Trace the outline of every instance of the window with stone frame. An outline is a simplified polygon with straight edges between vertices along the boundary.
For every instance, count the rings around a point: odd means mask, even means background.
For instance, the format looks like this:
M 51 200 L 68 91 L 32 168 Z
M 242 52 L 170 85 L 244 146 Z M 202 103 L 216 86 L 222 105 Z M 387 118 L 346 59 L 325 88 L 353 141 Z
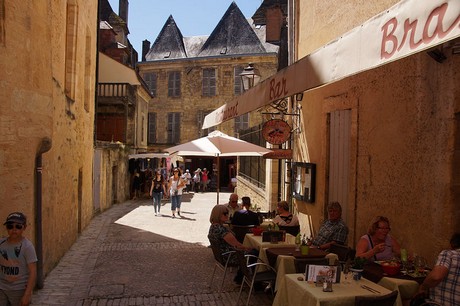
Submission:
M 181 124 L 180 126 L 181 117 L 181 113 L 177 112 L 170 112 L 172 113 L 168 113 L 167 132 L 167 142 L 173 144 L 178 144 L 180 141 L 180 132 Z
M 147 138 L 148 144 L 155 144 L 157 141 L 156 131 L 157 129 L 157 114 L 152 112 L 148 114 L 148 140 Z
M 207 68 L 202 70 L 202 95 L 205 96 L 215 96 L 216 94 L 216 69 L 212 68 Z
M 157 73 L 155 72 L 147 72 L 143 74 L 143 79 L 148 87 L 151 95 L 154 97 L 158 96 L 157 95 Z
M 168 75 L 168 97 L 180 97 L 181 95 L 181 75 L 179 71 L 170 71 Z
M 76 68 L 76 63 L 78 24 L 78 6 L 70 1 L 67 5 L 66 15 L 67 13 L 65 52 L 65 93 L 68 98 L 67 101 L 75 101 Z M 67 109 L 68 114 L 71 109 Z
M 249 128 L 249 113 L 245 113 L 247 114 L 244 114 L 234 118 L 234 129 L 235 137 L 241 132 L 239 131 L 245 130 Z
M 5 32 L 4 21 L 5 23 L 5 7 L 4 0 L 0 0 L 0 46 L 4 46 Z
M 239 95 L 243 93 L 244 90 L 242 82 L 240 75 L 243 72 L 244 68 L 243 66 L 238 66 L 234 67 L 234 93 L 235 95 Z
M 264 189 L 265 187 L 266 165 L 264 157 L 250 156 L 241 156 L 239 159 L 239 168 L 238 175 L 239 175 L 249 181 L 256 186 Z M 263 139 L 261 131 L 262 131 L 262 125 L 259 125 L 240 132 L 239 138 L 248 142 L 264 147 L 266 146 L 265 140 Z

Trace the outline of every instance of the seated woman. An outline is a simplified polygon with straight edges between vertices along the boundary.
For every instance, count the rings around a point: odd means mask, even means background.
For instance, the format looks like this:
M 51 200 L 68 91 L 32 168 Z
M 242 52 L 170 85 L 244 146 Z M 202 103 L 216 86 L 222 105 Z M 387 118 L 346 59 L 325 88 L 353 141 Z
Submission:
M 210 222 L 211 224 L 208 235 L 208 238 L 211 244 L 218 245 L 222 254 L 235 249 L 245 251 L 245 253 L 254 255 L 258 256 L 258 251 L 251 248 L 246 247 L 236 239 L 235 235 L 232 233 L 228 227 L 223 225 L 228 221 L 229 213 L 226 205 L 215 205 L 212 210 L 210 216 Z M 235 283 L 241 283 L 243 276 L 242 272 L 239 269 L 234 279 Z M 230 259 L 232 263 L 237 263 L 237 257 L 233 255 Z
M 368 234 L 362 236 L 358 242 L 356 248 L 356 257 L 364 257 L 371 261 L 389 260 L 395 257 L 400 257 L 400 244 L 389 233 L 391 229 L 388 218 L 381 216 L 377 216 L 372 222 L 368 230 Z
M 299 225 L 299 221 L 297 217 L 289 212 L 289 205 L 287 201 L 282 201 L 277 204 L 278 215 L 272 221 L 280 226 L 297 226 Z

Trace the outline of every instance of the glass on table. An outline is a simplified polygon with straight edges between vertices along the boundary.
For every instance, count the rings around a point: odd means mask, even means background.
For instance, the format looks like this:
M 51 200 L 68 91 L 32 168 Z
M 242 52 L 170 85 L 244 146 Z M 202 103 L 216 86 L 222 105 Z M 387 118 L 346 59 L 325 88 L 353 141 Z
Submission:
M 350 274 L 349 264 L 347 264 L 349 263 L 345 264 L 343 271 L 342 270 L 344 277 L 344 284 L 350 284 L 349 278 Z

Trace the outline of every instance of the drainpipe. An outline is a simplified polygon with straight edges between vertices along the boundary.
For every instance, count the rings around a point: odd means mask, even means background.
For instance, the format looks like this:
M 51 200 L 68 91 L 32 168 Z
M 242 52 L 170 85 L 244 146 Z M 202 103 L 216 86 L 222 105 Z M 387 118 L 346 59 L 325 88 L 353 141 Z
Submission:
M 44 281 L 43 277 L 43 252 L 42 229 L 42 154 L 49 151 L 52 146 L 52 142 L 50 138 L 44 137 L 39 145 L 35 161 L 36 182 L 35 189 L 35 195 L 36 218 L 35 222 L 36 228 L 36 249 L 38 261 L 37 264 L 37 284 L 36 284 L 39 289 L 42 289 Z

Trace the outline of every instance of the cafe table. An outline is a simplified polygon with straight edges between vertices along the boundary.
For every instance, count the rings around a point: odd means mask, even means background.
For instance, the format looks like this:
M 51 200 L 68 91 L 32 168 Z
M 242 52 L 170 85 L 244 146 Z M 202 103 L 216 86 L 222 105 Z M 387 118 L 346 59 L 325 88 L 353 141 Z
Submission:
M 295 247 L 295 238 L 293 235 L 286 233 L 285 241 L 280 241 L 276 243 L 268 242 L 262 242 L 262 236 L 255 235 L 251 233 L 245 235 L 243 243 L 244 246 L 259 250 L 259 257 L 264 263 L 268 263 L 268 261 L 265 250 L 268 248 L 276 248 Z
M 315 283 L 304 281 L 304 274 L 285 274 L 284 281 L 279 288 L 274 299 L 273 306 L 296 306 L 300 305 L 319 306 L 355 306 L 355 296 L 379 296 L 391 293 L 391 291 L 364 278 L 357 281 L 351 279 L 346 283 L 342 282 L 337 284 L 335 282 L 332 286 L 333 292 L 324 292 L 322 286 L 317 287 Z M 361 287 L 363 285 L 369 287 L 375 291 L 370 291 Z
M 298 252 L 295 247 L 287 247 L 285 248 L 267 248 L 265 252 L 269 265 L 273 267 L 277 272 L 277 277 L 275 285 L 275 292 L 277 291 L 279 286 L 284 280 L 284 275 L 296 273 L 295 264 L 295 258 L 329 258 L 329 264 L 333 265 L 338 258 L 336 254 L 329 253 L 320 249 L 316 248 L 309 248 L 309 255 L 302 255 L 299 250 Z
M 405 304 L 404 301 L 408 301 L 418 292 L 419 286 L 423 281 L 425 277 L 413 277 L 400 273 L 393 276 L 389 276 L 384 273 L 382 268 L 379 264 L 371 262 L 365 265 L 363 273 L 363 276 L 372 281 L 390 290 L 398 290 L 399 294 L 395 306 L 401 306 Z

